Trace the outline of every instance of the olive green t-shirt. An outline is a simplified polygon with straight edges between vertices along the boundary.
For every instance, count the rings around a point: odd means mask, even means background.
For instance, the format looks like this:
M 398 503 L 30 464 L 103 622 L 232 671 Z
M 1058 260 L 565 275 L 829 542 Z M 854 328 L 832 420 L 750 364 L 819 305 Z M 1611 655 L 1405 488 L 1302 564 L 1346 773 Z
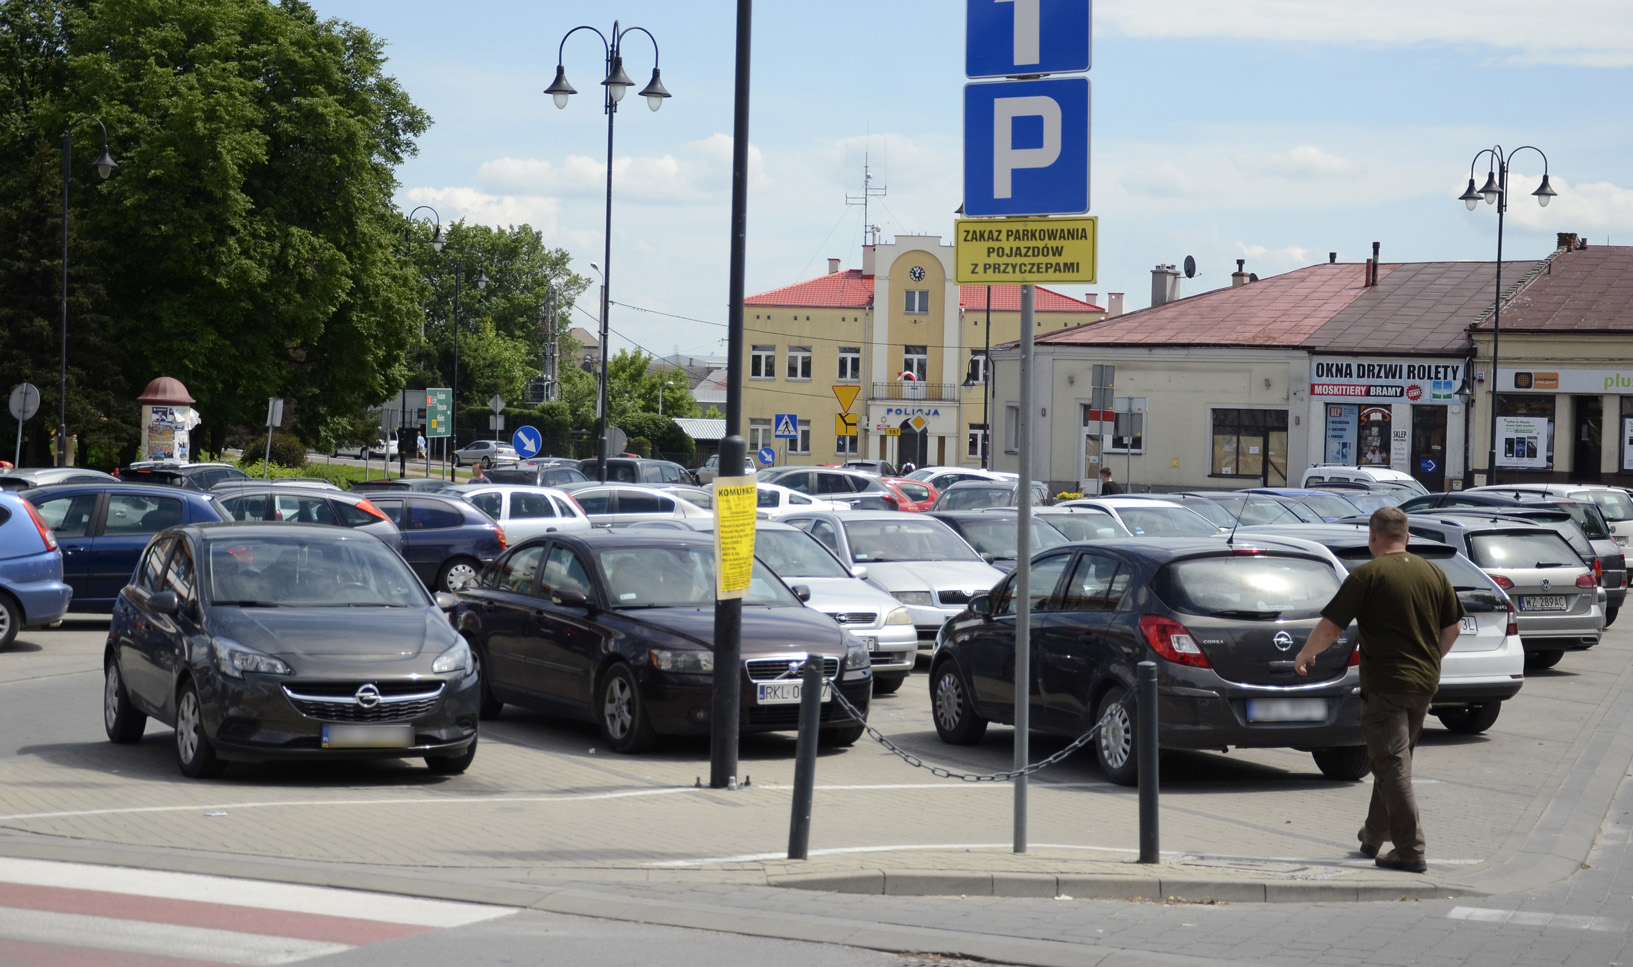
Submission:
M 1438 641 L 1441 629 L 1458 623 L 1464 612 L 1453 588 L 1440 568 L 1409 552 L 1383 554 L 1353 570 L 1321 614 L 1342 629 L 1357 620 L 1360 634 L 1360 672 L 1362 695 L 1388 693 L 1433 694 L 1438 688 L 1441 659 Z

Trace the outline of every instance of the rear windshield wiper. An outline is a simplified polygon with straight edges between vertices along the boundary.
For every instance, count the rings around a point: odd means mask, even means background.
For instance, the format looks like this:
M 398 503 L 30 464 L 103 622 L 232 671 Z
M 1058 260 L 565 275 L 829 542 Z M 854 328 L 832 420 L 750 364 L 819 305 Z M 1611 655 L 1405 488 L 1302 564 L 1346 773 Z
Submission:
M 1543 562 L 1539 561 L 1533 566 L 1537 568 L 1549 568 L 1570 566 L 1565 562 Z
M 1210 616 L 1217 617 L 1228 617 L 1267 620 L 1273 620 L 1281 617 L 1282 611 L 1274 610 L 1227 609 L 1210 612 Z

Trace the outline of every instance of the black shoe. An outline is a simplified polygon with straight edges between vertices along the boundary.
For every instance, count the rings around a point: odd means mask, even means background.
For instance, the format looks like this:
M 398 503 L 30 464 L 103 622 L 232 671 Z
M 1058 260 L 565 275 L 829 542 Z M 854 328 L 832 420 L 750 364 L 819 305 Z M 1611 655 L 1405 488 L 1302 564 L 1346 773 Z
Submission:
M 1365 840 L 1365 831 L 1364 828 L 1357 832 L 1357 838 L 1360 845 L 1359 850 L 1364 857 L 1371 858 L 1376 858 L 1379 853 L 1379 846 L 1370 844 Z
M 1377 857 L 1374 862 L 1377 867 L 1405 872 L 1418 873 L 1427 873 L 1427 861 L 1423 859 L 1412 860 L 1400 857 L 1394 849 L 1388 853 Z

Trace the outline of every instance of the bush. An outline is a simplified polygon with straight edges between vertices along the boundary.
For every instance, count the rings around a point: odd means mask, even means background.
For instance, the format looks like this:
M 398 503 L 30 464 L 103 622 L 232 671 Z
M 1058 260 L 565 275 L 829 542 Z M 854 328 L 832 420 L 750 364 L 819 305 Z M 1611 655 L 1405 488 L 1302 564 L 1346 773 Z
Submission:
M 272 437 L 268 459 L 273 465 L 290 468 L 300 468 L 306 464 L 307 446 L 299 438 L 289 433 L 275 432 Z M 262 451 L 266 452 L 265 437 L 262 441 Z M 254 451 L 252 446 L 249 451 Z

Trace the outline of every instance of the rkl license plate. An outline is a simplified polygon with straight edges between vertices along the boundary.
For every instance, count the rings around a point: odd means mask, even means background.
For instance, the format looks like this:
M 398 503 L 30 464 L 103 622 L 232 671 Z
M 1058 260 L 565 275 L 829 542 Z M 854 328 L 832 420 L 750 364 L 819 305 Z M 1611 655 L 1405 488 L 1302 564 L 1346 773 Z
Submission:
M 1522 596 L 1520 600 L 1520 610 L 1525 611 L 1567 611 L 1567 600 L 1565 596 L 1559 595 L 1542 595 L 1540 596 Z
M 322 732 L 322 748 L 407 748 L 413 745 L 413 726 L 407 723 L 398 725 L 355 725 L 333 724 L 324 725 Z
M 757 702 L 762 705 L 797 704 L 801 701 L 803 681 L 799 680 L 786 680 L 788 681 L 765 682 L 757 684 Z M 828 702 L 831 698 L 831 685 L 825 680 L 822 687 L 821 702 Z
M 1247 717 L 1250 722 L 1313 722 L 1326 721 L 1328 708 L 1326 700 L 1318 698 L 1278 698 L 1274 699 L 1249 699 L 1246 704 Z
M 1460 633 L 1467 633 L 1474 634 L 1478 632 L 1478 626 L 1476 618 L 1471 615 L 1465 615 L 1461 617 L 1460 626 Z

